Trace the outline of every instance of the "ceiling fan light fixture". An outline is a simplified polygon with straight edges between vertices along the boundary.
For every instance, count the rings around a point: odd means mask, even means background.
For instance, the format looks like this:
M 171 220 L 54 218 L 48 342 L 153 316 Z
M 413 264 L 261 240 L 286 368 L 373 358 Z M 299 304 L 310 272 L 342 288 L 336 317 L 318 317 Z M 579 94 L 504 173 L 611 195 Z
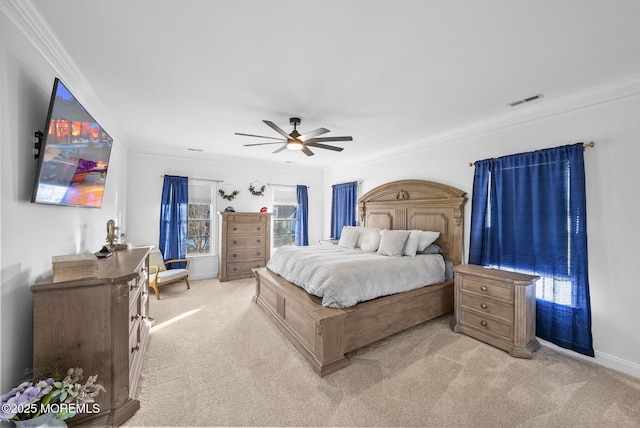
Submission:
M 290 140 L 287 144 L 287 149 L 292 150 L 298 150 L 298 151 L 303 149 L 303 143 L 297 140 Z

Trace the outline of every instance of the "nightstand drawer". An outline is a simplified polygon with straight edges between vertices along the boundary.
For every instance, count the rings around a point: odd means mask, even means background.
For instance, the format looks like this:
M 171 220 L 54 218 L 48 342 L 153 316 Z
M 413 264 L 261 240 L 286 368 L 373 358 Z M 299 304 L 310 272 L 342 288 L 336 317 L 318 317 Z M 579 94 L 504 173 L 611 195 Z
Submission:
M 460 322 L 478 330 L 483 330 L 502 336 L 507 339 L 511 340 L 512 336 L 513 327 L 512 323 L 502 322 L 489 317 L 485 317 L 472 311 L 460 310 L 459 315 Z
M 461 304 L 463 307 L 472 309 L 480 312 L 489 314 L 503 319 L 508 322 L 512 322 L 513 318 L 514 306 L 510 303 L 504 302 L 491 297 L 473 294 L 463 291 L 461 297 Z
M 484 279 L 477 279 L 473 277 L 465 277 L 462 286 L 463 290 L 467 290 L 501 299 L 512 302 L 513 298 L 513 287 L 507 287 L 496 282 Z

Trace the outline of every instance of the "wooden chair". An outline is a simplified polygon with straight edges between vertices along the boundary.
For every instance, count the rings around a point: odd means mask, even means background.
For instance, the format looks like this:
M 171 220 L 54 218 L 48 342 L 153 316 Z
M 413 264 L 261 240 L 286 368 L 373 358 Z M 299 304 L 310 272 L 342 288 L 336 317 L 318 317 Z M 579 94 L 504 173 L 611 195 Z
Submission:
M 164 262 L 162 254 L 159 250 L 155 249 L 149 253 L 149 286 L 154 289 L 156 297 L 159 301 L 160 297 L 158 286 L 185 280 L 183 281 L 187 284 L 187 289 L 190 289 L 190 284 L 188 279 L 190 260 L 186 259 L 173 259 L 165 261 Z M 186 263 L 185 268 L 177 269 L 167 269 L 166 265 L 168 264 L 182 262 Z

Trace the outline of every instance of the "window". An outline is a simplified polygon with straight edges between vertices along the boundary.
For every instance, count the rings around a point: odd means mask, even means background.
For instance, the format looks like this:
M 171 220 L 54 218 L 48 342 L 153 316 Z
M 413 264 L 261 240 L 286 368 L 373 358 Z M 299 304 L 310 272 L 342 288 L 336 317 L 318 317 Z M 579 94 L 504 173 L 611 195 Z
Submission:
M 186 243 L 188 256 L 205 255 L 213 255 L 215 246 L 215 219 L 212 214 L 215 213 L 215 183 L 193 179 L 189 179 L 188 229 Z
M 470 237 L 469 263 L 496 267 L 540 276 L 536 289 L 536 335 L 557 345 L 590 356 L 595 356 L 592 344 L 586 232 L 586 194 L 582 143 L 517 154 L 475 162 Z
M 276 188 L 273 194 L 273 243 L 272 248 L 295 245 L 295 236 L 297 213 L 296 189 L 282 188 L 284 189 Z
M 189 203 L 188 208 L 188 223 L 187 246 L 187 254 L 211 254 L 211 204 L 201 203 Z

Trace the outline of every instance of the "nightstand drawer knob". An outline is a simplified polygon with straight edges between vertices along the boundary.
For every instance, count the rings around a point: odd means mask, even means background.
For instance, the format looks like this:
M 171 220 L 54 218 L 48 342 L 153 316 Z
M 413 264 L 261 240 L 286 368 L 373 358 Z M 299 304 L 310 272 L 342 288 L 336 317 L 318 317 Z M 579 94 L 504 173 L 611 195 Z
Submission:
M 488 305 L 487 307 L 487 304 L 483 303 L 479 306 L 483 309 L 487 309 Z
M 481 291 L 486 292 L 488 289 L 486 286 L 481 286 Z
M 481 324 L 481 326 L 485 327 L 487 326 L 487 322 L 484 320 L 482 320 L 480 324 Z

